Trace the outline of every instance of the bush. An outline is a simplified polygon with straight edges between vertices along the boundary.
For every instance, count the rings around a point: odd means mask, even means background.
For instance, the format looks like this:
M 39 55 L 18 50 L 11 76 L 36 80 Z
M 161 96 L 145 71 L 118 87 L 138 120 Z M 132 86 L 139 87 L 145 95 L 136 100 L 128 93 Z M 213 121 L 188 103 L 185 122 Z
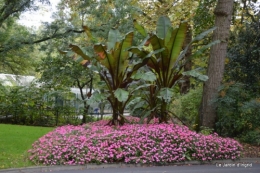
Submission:
M 47 88 L 38 88 L 34 86 L 27 86 L 5 87 L 0 85 L 0 123 L 7 123 L 27 125 L 52 126 L 62 125 L 67 124 L 80 124 L 80 121 L 77 116 L 76 109 L 71 102 L 70 98 L 65 99 L 67 95 L 66 96 L 66 92 L 62 93 L 63 92 L 57 93 L 61 96 L 64 96 L 64 102 L 67 101 L 67 105 L 57 106 L 56 107 L 57 101 L 56 97 L 51 95 L 51 91 Z
M 173 103 L 172 111 L 184 122 L 192 128 L 192 129 L 197 130 L 198 128 L 199 120 L 198 113 L 201 100 L 202 96 L 202 88 L 196 88 L 198 89 L 194 89 L 190 90 L 187 94 L 183 95 L 180 96 L 178 100 L 177 98 Z
M 250 136 L 254 130 L 260 127 L 260 103 L 259 98 L 253 98 L 247 90 L 246 91 L 245 85 L 238 83 L 230 82 L 232 83 L 225 83 L 220 90 L 220 94 L 218 99 L 216 100 L 218 107 L 217 111 L 218 115 L 218 120 L 216 124 L 217 132 L 224 136 L 235 137 L 244 136 L 244 141 Z M 245 141 L 251 142 L 255 143 L 250 140 Z
M 253 131 L 249 131 L 245 133 L 242 134 L 239 139 L 240 139 L 241 142 L 249 143 L 255 145 L 260 145 L 260 132 L 259 130 L 255 130 Z
M 232 139 L 219 137 L 217 134 L 207 135 L 198 134 L 188 129 L 187 127 L 174 124 L 126 124 L 120 127 L 114 126 L 104 126 L 104 121 L 100 123 L 87 124 L 80 126 L 72 126 L 70 125 L 56 128 L 55 130 L 47 134 L 34 143 L 31 150 L 29 150 L 30 160 L 36 163 L 42 163 L 48 165 L 69 165 L 93 163 L 111 163 L 115 162 L 136 163 L 166 163 L 179 162 L 187 160 L 191 160 L 210 161 L 214 159 L 239 159 L 242 148 L 242 146 L 236 141 Z

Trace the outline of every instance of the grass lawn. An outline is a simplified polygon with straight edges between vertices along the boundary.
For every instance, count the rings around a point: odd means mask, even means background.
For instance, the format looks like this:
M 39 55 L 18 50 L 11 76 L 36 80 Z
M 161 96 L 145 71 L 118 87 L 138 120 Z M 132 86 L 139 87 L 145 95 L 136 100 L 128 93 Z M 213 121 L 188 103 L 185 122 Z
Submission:
M 27 150 L 31 148 L 32 143 L 37 140 L 37 139 L 50 131 L 51 131 L 55 128 L 43 127 L 24 126 L 18 125 L 14 125 L 0 124 L 0 169 L 15 168 L 19 167 L 32 166 L 32 164 L 28 161 L 26 157 L 27 153 Z

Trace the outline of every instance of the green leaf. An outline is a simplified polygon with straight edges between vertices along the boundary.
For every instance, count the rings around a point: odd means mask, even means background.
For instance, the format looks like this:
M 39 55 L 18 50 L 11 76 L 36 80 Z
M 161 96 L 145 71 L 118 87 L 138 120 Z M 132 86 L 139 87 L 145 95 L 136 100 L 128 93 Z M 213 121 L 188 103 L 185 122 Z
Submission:
M 217 27 L 214 27 L 210 29 L 203 32 L 195 37 L 192 41 L 193 43 L 201 40 L 211 32 L 215 30 Z
M 157 97 L 164 100 L 165 102 L 169 103 L 171 101 L 174 94 L 173 89 L 169 88 L 163 88 L 159 91 L 159 95 Z
M 156 76 L 153 72 L 149 71 L 149 72 L 144 73 L 143 78 L 145 81 L 150 81 L 151 82 L 155 81 L 157 77 Z
M 131 52 L 141 58 L 146 57 L 144 56 L 148 55 L 149 52 L 142 50 L 141 49 L 141 48 L 134 46 L 131 47 L 127 50 L 130 52 Z
M 134 27 L 139 33 L 145 37 L 147 36 L 147 33 L 143 26 L 139 24 L 136 20 L 133 21 Z
M 204 75 L 199 72 L 198 73 L 198 69 L 194 69 L 194 70 L 187 71 L 182 73 L 184 75 L 191 76 L 199 80 L 204 82 L 208 80 L 208 76 L 206 75 Z
M 160 106 L 158 104 L 157 106 L 150 110 L 146 111 L 144 115 L 143 114 L 140 120 L 141 125 L 143 123 L 145 118 L 146 118 L 155 110 Z
M 130 47 L 131 47 L 133 39 L 133 32 L 129 32 L 125 37 L 118 45 L 114 50 L 113 48 L 113 56 L 115 63 L 115 67 L 111 69 L 115 75 L 114 78 L 116 85 L 122 82 L 124 78 L 123 76 L 125 73 L 126 68 L 129 66 L 129 52 L 126 50 Z
M 138 72 L 130 78 L 138 80 L 139 79 L 143 79 L 143 80 L 152 82 L 156 80 L 156 76 L 153 72 L 149 71 L 144 73 L 145 72 L 138 71 Z
M 152 56 L 162 52 L 166 49 L 164 48 L 160 48 L 162 49 L 158 49 L 149 53 L 150 54 L 147 54 L 145 58 L 149 57 L 153 57 Z
M 133 93 L 135 91 L 137 91 L 142 88 L 146 88 L 150 86 L 151 85 L 153 84 L 144 84 L 142 85 L 135 88 L 133 88 L 135 89 L 130 92 Z
M 121 37 L 120 32 L 116 29 L 110 29 L 108 37 L 107 47 L 108 51 L 109 51 L 114 48 L 116 43 L 120 41 Z
M 139 101 L 139 103 L 138 101 L 132 109 L 133 110 L 140 108 L 142 108 L 144 106 L 146 102 L 144 101 Z
M 119 100 L 117 101 L 123 102 L 127 100 L 129 96 L 129 92 L 124 90 L 120 88 L 118 88 L 114 93 L 115 97 Z
M 187 152 L 182 155 L 188 159 L 188 160 L 192 160 L 188 153 Z
M 90 28 L 89 28 L 86 26 L 82 26 L 84 30 L 88 37 L 89 37 L 92 41 L 93 37 L 91 33 Z
M 159 48 L 154 51 L 149 52 L 144 50 L 142 50 L 138 47 L 134 47 L 134 46 L 130 48 L 129 47 L 128 51 L 131 52 L 136 55 L 142 59 L 148 58 L 152 57 L 152 56 L 162 52 L 166 49 L 164 48 Z
M 159 38 L 164 39 L 166 38 L 167 32 L 170 27 L 172 27 L 172 26 L 171 22 L 169 18 L 165 16 L 161 16 L 158 20 L 157 24 L 156 33 Z
M 138 80 L 142 78 L 143 72 L 139 71 L 137 71 L 133 76 L 132 74 L 131 79 L 133 79 Z
M 185 48 L 181 53 L 177 59 L 173 67 L 174 68 L 176 68 L 178 65 L 179 61 L 183 59 L 183 58 L 187 52 L 189 48 L 192 44 L 193 43 L 201 40 L 207 35 L 211 32 L 217 28 L 215 27 L 212 28 L 200 34 L 193 39 Z M 217 44 L 218 41 L 217 41 L 213 43 L 212 44 L 211 46 L 215 44 Z M 199 55 L 199 52 L 198 53 Z
M 109 98 L 109 94 L 101 93 L 100 93 L 96 91 L 95 91 L 89 99 L 87 99 L 87 103 L 90 105 L 95 105 L 107 99 L 108 96 Z
M 147 41 L 147 43 L 151 44 L 153 48 L 154 51 L 156 51 L 156 50 L 164 48 L 164 40 L 157 36 L 158 35 L 154 35 L 150 37 Z
M 211 42 L 208 44 L 204 46 L 195 52 L 192 56 L 198 56 L 202 54 L 205 50 L 216 44 L 220 43 L 220 40 L 216 40 L 212 42 Z
M 168 68 L 167 69 L 169 74 L 170 72 L 174 66 L 176 62 L 178 57 L 180 54 L 182 50 L 183 45 L 185 41 L 186 35 L 188 28 L 188 23 L 186 22 L 180 24 L 179 28 L 173 30 L 170 41 L 166 45 L 168 49 L 170 54 L 169 61 L 170 62 L 164 62 L 168 64 Z
M 82 50 L 79 46 L 71 44 L 69 46 L 73 52 L 77 53 L 79 55 L 85 60 L 86 60 L 90 61 L 91 59 L 91 54 L 83 49 Z
M 142 98 L 143 97 L 136 97 L 130 101 L 127 105 L 126 108 L 127 106 L 127 108 L 140 102 Z
M 94 44 L 94 49 L 95 53 L 99 56 L 97 57 L 95 57 L 100 63 L 108 69 L 112 76 L 114 76 L 114 72 L 117 64 L 116 65 L 116 60 L 111 53 L 108 53 L 106 49 L 106 46 L 105 46 L 101 44 L 96 44 L 95 46 Z

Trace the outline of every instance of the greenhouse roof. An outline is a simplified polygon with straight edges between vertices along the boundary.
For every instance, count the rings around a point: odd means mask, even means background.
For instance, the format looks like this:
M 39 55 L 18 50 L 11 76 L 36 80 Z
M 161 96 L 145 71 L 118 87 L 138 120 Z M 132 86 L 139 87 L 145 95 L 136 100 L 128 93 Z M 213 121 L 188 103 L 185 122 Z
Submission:
M 35 79 L 35 77 L 33 76 L 25 76 L 9 74 L 0 74 L 0 81 L 3 85 L 8 86 L 27 86 L 31 84 Z

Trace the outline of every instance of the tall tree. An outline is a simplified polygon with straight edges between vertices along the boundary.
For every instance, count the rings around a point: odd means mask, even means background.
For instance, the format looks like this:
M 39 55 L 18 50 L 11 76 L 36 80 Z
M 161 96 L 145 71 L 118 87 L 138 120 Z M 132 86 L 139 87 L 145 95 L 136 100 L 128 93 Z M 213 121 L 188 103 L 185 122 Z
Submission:
M 19 25 L 17 22 L 21 13 L 25 11 L 34 10 L 38 10 L 37 0 L 2 0 L 0 3 L 0 72 L 5 73 L 12 73 L 27 74 L 31 72 L 27 69 L 33 61 L 29 58 L 32 53 L 32 47 L 28 46 L 32 43 L 32 40 L 36 37 L 28 31 L 26 27 Z M 49 3 L 49 0 L 38 0 L 38 2 L 45 3 Z
M 233 0 L 218 0 L 217 6 L 214 11 L 215 19 L 215 25 L 217 28 L 213 33 L 213 41 L 220 40 L 221 42 L 212 46 L 210 52 L 210 57 L 209 61 L 207 74 L 210 79 L 204 84 L 203 91 L 203 96 L 201 104 L 199 113 L 200 117 L 200 125 L 212 128 L 214 128 L 216 119 L 216 107 L 213 101 L 217 94 L 218 88 L 221 84 L 222 79 L 223 77 L 225 62 L 226 55 L 230 29 L 232 15 L 234 2 Z

